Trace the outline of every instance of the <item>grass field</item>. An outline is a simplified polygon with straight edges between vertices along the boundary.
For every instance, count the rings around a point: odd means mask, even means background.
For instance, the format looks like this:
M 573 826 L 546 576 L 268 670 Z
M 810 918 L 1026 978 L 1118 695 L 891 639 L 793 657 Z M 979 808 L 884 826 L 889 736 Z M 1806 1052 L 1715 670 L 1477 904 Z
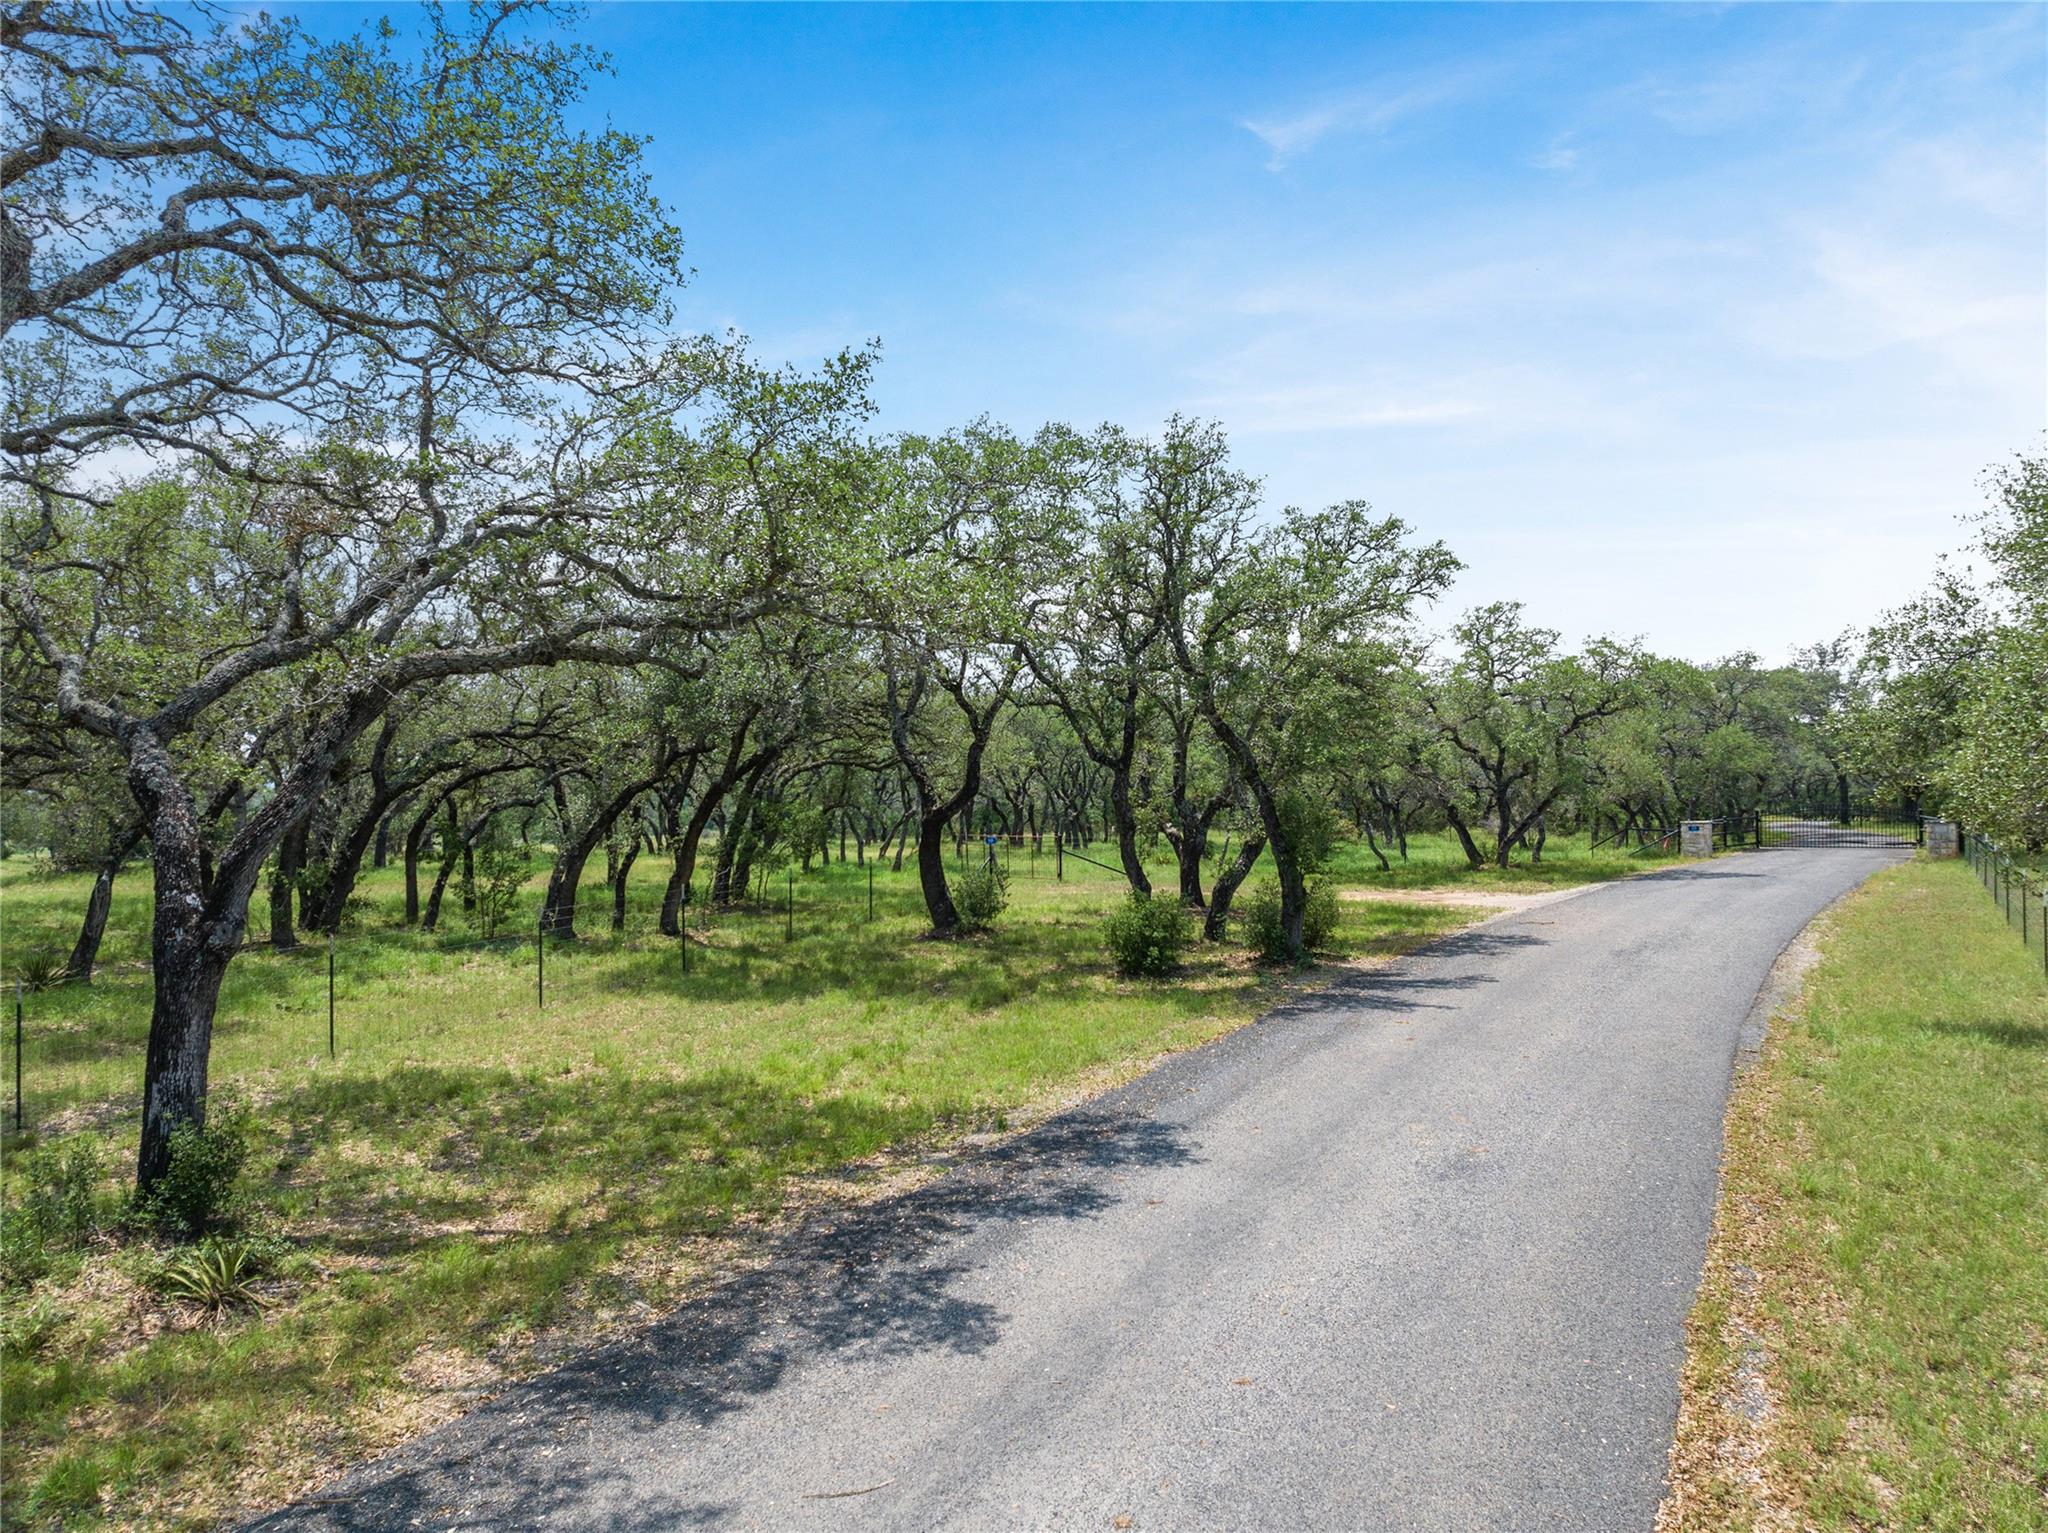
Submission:
M 2048 1529 L 2048 981 L 1963 864 L 1915 862 L 1880 875 L 1836 913 L 1801 1002 L 1781 1021 L 1733 1101 L 1720 1216 L 1691 1330 L 1693 1346 L 1664 1533 L 1714 1529 Z
M 654 932 L 664 859 L 645 856 L 635 869 L 626 932 L 612 935 L 604 889 L 586 884 L 582 942 L 548 950 L 546 1007 L 537 1004 L 531 936 L 482 947 L 453 911 L 440 938 L 399 929 L 396 871 L 368 875 L 366 917 L 336 950 L 336 1059 L 328 1060 L 326 951 L 316 942 L 293 954 L 252 947 L 229 970 L 214 1047 L 214 1089 L 250 1113 L 252 1227 L 279 1238 L 270 1309 L 213 1325 L 149 1292 L 150 1244 L 103 1235 L 51 1258 L 48 1272 L 4 1291 L 6 1508 L 10 1526 L 192 1525 L 302 1489 L 327 1471 L 455 1412 L 493 1387 L 605 1332 L 647 1320 L 726 1264 L 793 1202 L 848 1195 L 939 1140 L 1004 1128 L 1242 1023 L 1312 977 L 1258 971 L 1233 946 L 1198 950 L 1172 982 L 1122 982 L 1107 964 L 1100 926 L 1122 891 L 1114 874 L 1012 850 L 1012 908 L 991 935 L 948 944 L 925 941 L 914 876 L 881 871 L 868 920 L 868 870 L 837 864 L 795 878 L 794 907 L 736 911 L 693 933 L 686 976 L 679 944 Z M 11 1145 L 9 1198 L 26 1168 L 80 1143 L 102 1150 L 101 1202 L 110 1210 L 130 1166 L 148 1005 L 146 869 L 120 881 L 99 979 L 29 995 L 25 1074 L 31 1133 Z M 1345 848 L 1333 875 L 1346 886 L 1536 889 L 1636 871 L 1643 859 L 1553 846 L 1542 867 L 1472 872 L 1440 838 L 1422 838 L 1388 875 L 1360 848 Z M 5 950 L 68 949 L 86 880 L 44 875 L 17 859 L 0 868 Z M 1393 901 L 1345 901 L 1331 959 L 1390 956 L 1483 913 Z M 543 865 L 513 929 L 529 933 Z

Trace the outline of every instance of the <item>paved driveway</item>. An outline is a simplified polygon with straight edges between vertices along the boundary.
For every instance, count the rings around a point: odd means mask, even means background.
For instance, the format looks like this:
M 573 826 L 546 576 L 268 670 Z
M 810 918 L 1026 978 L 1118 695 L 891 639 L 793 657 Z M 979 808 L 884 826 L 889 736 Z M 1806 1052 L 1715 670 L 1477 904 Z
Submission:
M 638 1337 L 535 1381 L 260 1526 L 269 1529 L 1079 1528 L 1648 1530 L 1661 1490 L 1688 1309 L 1711 1221 L 1724 1101 L 1742 1025 L 1777 954 L 1814 914 L 1897 853 L 1828 848 L 1734 856 L 1607 886 L 1503 918 L 1285 1010 L 957 1168 L 924 1191 L 817 1223 L 770 1268 L 741 1277 Z

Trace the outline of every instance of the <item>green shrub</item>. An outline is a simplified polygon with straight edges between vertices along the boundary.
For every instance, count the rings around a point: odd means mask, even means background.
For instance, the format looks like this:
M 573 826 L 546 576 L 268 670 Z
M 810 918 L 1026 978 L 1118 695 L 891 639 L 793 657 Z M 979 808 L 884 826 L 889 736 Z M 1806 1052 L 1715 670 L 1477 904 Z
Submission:
M 524 851 L 512 845 L 509 836 L 495 833 L 474 852 L 471 871 L 465 872 L 460 888 L 470 923 L 484 940 L 495 939 L 512 914 L 531 869 Z
M 204 1127 L 183 1123 L 172 1130 L 169 1167 L 147 1197 L 138 1201 L 134 1210 L 139 1223 L 156 1232 L 178 1240 L 190 1240 L 235 1223 L 240 1211 L 237 1185 L 248 1151 L 246 1118 L 233 1107 L 218 1108 Z
M 1265 882 L 1254 887 L 1236 903 L 1243 917 L 1246 942 L 1264 961 L 1281 962 L 1288 958 L 1281 915 L 1281 896 L 1277 883 Z M 1308 884 L 1303 919 L 1303 946 L 1310 952 L 1326 947 L 1335 932 L 1338 920 L 1338 906 L 1334 885 L 1320 880 Z
M 1127 977 L 1162 976 L 1173 973 L 1191 937 L 1191 924 L 1186 910 L 1176 899 L 1135 893 L 1110 917 L 1105 928 L 1106 941 L 1119 972 Z
M 1342 826 L 1335 808 L 1322 796 L 1298 791 L 1283 793 L 1277 807 L 1280 819 L 1294 849 L 1296 864 L 1305 877 L 1325 871 L 1342 833 Z
M 0 1278 L 11 1284 L 31 1284 L 48 1270 L 52 1253 L 79 1245 L 99 1229 L 108 1207 L 100 1189 L 104 1171 L 100 1144 L 82 1137 L 59 1146 L 26 1150 L 13 1155 L 6 1179 L 4 1212 L 0 1212 Z
M 955 877 L 953 888 L 954 904 L 964 930 L 979 931 L 989 929 L 1008 904 L 1008 875 L 999 863 L 991 862 Z
M 1309 882 L 1306 892 L 1306 903 L 1304 915 L 1304 944 L 1311 951 L 1327 949 L 1338 930 L 1339 908 L 1336 886 L 1327 879 Z

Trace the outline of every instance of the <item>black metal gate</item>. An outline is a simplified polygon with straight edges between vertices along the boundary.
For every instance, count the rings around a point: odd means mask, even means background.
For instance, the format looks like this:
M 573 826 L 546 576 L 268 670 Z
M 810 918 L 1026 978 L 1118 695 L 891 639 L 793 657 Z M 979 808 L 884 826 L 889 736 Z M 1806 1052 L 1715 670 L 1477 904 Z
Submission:
M 1922 818 L 1911 807 L 1850 804 L 1846 816 L 1839 804 L 1761 811 L 1756 845 L 1764 846 L 1825 847 L 1882 847 L 1909 848 L 1921 845 L 1925 836 Z

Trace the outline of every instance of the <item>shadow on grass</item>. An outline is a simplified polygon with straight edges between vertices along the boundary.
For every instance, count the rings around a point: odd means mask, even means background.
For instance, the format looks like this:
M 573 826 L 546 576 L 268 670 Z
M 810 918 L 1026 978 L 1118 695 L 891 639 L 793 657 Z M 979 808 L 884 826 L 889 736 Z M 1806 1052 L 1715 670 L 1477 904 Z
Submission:
M 1951 1037 L 1984 1041 L 1999 1047 L 2027 1050 L 2048 1049 L 2048 1027 L 2020 1022 L 1989 1020 L 1963 1022 L 1935 1019 L 1920 1023 L 1923 1030 Z
M 901 924 L 807 931 L 800 926 L 795 942 L 786 942 L 771 922 L 720 930 L 709 943 L 693 942 L 687 975 L 673 938 L 660 948 L 587 940 L 549 950 L 549 993 L 568 999 L 577 986 L 631 994 L 663 989 L 685 1002 L 778 1004 L 810 1001 L 831 992 L 887 1000 L 937 992 L 966 996 L 977 1010 L 1027 999 L 1061 1000 L 1099 986 L 1111 969 L 1091 926 L 1079 932 L 1050 921 L 1032 920 L 983 936 L 942 943 L 913 941 Z
M 589 1191 L 565 1216 L 602 1201 L 607 1239 L 652 1233 L 679 1238 L 718 1230 L 739 1210 L 763 1206 L 779 1178 L 838 1165 L 932 1128 L 934 1113 L 855 1094 L 806 1099 L 735 1070 L 680 1079 L 586 1070 L 540 1077 L 497 1068 L 407 1066 L 374 1075 L 316 1075 L 265 1109 L 281 1139 L 270 1166 L 279 1200 L 316 1186 L 328 1229 L 321 1242 L 343 1251 L 384 1256 L 431 1245 L 436 1231 L 459 1237 L 485 1224 L 504 1203 L 544 1181 L 572 1181 Z
M 686 1526 L 719 1520 L 737 1509 L 717 1502 L 633 1504 L 627 1498 L 650 1491 L 640 1467 L 650 1455 L 678 1451 L 673 1427 L 709 1425 L 774 1391 L 799 1367 L 817 1358 L 886 1359 L 933 1351 L 975 1356 L 996 1342 L 1006 1318 L 996 1305 L 958 1290 L 975 1263 L 970 1239 L 995 1238 L 1034 1220 L 1092 1218 L 1116 1203 L 1116 1174 L 1135 1168 L 1191 1164 L 1196 1158 L 1179 1129 L 1142 1116 L 1084 1109 L 1060 1117 L 998 1148 L 969 1157 L 934 1184 L 877 1204 L 822 1213 L 778 1243 L 773 1259 L 628 1340 L 583 1356 L 332 1487 L 322 1502 L 290 1507 L 252 1525 L 262 1529 L 384 1530 L 431 1516 L 436 1525 L 533 1526 L 558 1522 L 618 1529 Z

